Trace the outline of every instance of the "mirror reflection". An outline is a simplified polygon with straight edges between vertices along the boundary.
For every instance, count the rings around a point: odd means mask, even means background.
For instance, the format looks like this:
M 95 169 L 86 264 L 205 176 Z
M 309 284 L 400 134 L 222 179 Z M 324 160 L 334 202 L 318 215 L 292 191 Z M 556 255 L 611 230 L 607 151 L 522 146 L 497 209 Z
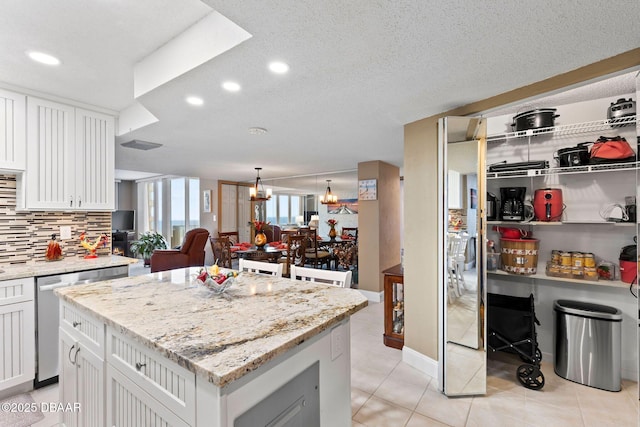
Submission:
M 476 139 L 482 122 L 477 118 L 449 117 L 445 119 L 445 154 L 444 171 L 445 184 L 444 240 L 445 265 L 443 281 L 444 331 L 444 379 L 443 390 L 448 396 L 482 394 L 486 392 L 486 356 L 483 337 L 483 306 L 482 254 L 478 242 L 484 241 L 480 236 L 481 204 L 485 201 L 483 179 L 479 179 L 482 143 Z

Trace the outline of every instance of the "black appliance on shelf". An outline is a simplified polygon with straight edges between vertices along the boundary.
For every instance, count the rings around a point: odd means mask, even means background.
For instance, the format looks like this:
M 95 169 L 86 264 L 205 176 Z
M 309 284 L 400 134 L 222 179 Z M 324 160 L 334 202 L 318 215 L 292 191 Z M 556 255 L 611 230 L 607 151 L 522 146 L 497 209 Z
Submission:
M 495 194 L 488 192 L 487 191 L 486 214 L 486 219 L 489 221 L 494 221 L 498 219 L 499 200 Z
M 525 206 L 524 204 L 526 191 L 526 187 L 500 187 L 501 201 L 502 201 L 500 211 L 501 220 L 506 221 L 523 221 L 525 218 Z

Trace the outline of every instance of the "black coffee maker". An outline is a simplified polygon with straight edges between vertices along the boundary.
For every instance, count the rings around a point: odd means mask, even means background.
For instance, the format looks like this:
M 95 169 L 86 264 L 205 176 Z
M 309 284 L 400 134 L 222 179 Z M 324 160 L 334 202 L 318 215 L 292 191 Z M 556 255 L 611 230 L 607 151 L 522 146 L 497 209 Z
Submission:
M 524 204 L 526 191 L 526 187 L 501 187 L 500 192 L 502 201 L 500 211 L 501 220 L 506 221 L 523 221 L 525 218 L 525 206 Z

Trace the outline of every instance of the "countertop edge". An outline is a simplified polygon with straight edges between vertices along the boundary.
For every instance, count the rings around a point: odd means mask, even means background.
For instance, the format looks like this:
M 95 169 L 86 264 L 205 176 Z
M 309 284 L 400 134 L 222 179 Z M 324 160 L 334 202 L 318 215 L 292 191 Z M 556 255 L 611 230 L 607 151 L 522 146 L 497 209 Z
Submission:
M 58 261 L 44 262 L 40 262 L 28 264 L 0 265 L 0 281 L 45 276 L 68 273 L 104 268 L 130 265 L 138 262 L 139 259 L 120 256 L 109 255 L 107 256 L 102 256 L 92 260 L 86 260 L 81 257 L 71 257 Z

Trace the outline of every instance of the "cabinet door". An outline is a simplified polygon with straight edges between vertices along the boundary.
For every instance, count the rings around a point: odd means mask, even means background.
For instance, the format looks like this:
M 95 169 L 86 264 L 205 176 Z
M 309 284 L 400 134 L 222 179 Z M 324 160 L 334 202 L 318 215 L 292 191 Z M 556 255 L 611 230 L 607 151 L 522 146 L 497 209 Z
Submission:
M 189 427 L 187 423 L 153 398 L 108 362 L 107 367 L 107 407 L 106 426 L 129 427 L 149 426 L 164 427 Z
M 75 177 L 76 199 L 74 203 L 75 208 L 81 210 L 114 210 L 114 159 L 115 155 L 114 122 L 113 117 L 86 110 L 76 109 L 75 120 L 76 125 L 75 144 Z
M 35 376 L 35 362 L 34 301 L 28 301 L 19 303 L 0 306 L 0 342 L 4 343 L 0 351 L 0 390 L 28 382 L 33 380 Z
M 73 162 L 74 122 L 74 109 L 68 106 L 36 98 L 31 97 L 27 98 L 27 146 L 26 195 L 26 209 L 69 209 L 74 208 L 74 200 L 75 190 L 73 178 L 74 166 Z
M 77 401 L 77 375 L 75 361 L 78 348 L 78 342 L 63 328 L 59 328 L 59 359 L 60 363 L 59 378 L 59 400 L 65 407 L 69 404 L 73 405 Z M 61 420 L 66 427 L 74 427 L 78 426 L 77 413 L 70 411 L 61 411 Z
M 8 169 L 21 171 L 25 170 L 26 147 L 25 134 L 25 96 L 23 95 L 4 90 L 0 90 L 0 169 Z
M 81 345 L 75 360 L 76 364 L 75 366 L 77 375 L 77 401 L 81 409 L 77 414 L 79 418 L 79 425 L 85 427 L 102 427 L 104 425 L 104 360 L 83 346 Z

